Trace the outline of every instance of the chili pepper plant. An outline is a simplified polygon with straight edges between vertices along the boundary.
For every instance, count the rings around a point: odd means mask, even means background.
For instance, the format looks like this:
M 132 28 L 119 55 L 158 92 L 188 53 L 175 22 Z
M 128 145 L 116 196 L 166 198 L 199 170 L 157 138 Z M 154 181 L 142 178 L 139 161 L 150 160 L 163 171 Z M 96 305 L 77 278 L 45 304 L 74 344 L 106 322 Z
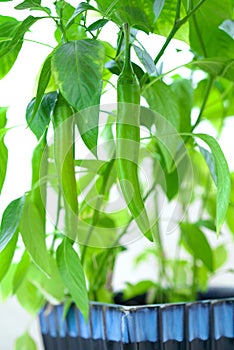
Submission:
M 31 153 L 31 183 L 25 193 L 11 201 L 3 211 L 0 236 L 0 275 L 2 300 L 14 294 L 29 312 L 36 313 L 47 302 L 54 304 L 64 302 L 67 308 L 73 301 L 87 318 L 90 300 L 113 303 L 115 292 L 112 281 L 116 266 L 134 242 L 141 242 L 141 250 L 135 259 L 135 269 L 143 262 L 153 268 L 155 278 L 147 279 L 142 275 L 135 284 L 130 279 L 123 289 L 123 300 L 144 293 L 150 303 L 195 300 L 197 291 L 206 289 L 211 278 L 221 272 L 229 254 L 223 236 L 232 236 L 234 231 L 232 182 L 234 178 L 219 144 L 226 121 L 234 114 L 234 60 L 233 0 L 126 0 L 100 0 L 79 2 L 27 0 L 21 3 L 13 0 L 8 2 L 15 11 L 0 16 L 0 77 L 4 78 L 11 70 L 26 41 L 30 43 L 27 54 L 33 57 L 34 46 L 48 45 L 46 36 L 44 42 L 36 42 L 34 28 L 49 22 L 54 33 L 54 44 L 48 51 L 35 78 L 36 88 L 25 107 L 25 131 L 31 130 L 37 144 Z M 0 147 L 1 151 L 0 188 L 3 196 L 7 194 L 8 161 L 7 136 L 12 130 L 7 123 L 8 109 L 3 105 L 0 110 Z

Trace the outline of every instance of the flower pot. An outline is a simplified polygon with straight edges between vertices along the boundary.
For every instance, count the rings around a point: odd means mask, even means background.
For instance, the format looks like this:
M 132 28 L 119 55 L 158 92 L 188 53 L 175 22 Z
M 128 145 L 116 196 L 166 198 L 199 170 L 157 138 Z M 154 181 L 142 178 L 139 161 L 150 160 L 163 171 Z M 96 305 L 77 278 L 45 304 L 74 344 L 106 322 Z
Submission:
M 170 304 L 139 306 L 129 306 L 111 305 L 99 303 L 90 303 L 90 315 L 88 321 L 85 321 L 78 309 L 73 305 L 70 309 L 65 320 L 63 318 L 63 305 L 44 308 L 39 315 L 42 334 L 45 350 L 143 350 L 233 350 L 234 346 L 234 298 L 229 299 L 200 301 L 188 303 Z

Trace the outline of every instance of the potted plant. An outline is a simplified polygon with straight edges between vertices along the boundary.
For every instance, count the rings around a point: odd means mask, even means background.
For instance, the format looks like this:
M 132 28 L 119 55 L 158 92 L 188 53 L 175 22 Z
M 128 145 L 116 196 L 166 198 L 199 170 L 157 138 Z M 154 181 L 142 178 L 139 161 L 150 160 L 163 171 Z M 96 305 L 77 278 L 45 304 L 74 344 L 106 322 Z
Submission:
M 16 5 L 14 9 L 37 11 L 20 21 L 8 16 L 0 16 L 1 39 L 0 46 L 1 67 L 0 72 L 1 79 L 10 71 L 22 47 L 25 35 L 36 22 L 49 20 L 54 27 L 57 44 L 46 58 L 38 75 L 36 92 L 26 109 L 26 123 L 37 139 L 37 144 L 32 153 L 32 178 L 30 190 L 9 204 L 2 215 L 0 238 L 0 267 L 1 291 L 3 296 L 15 294 L 22 305 L 31 312 L 40 312 L 41 329 L 46 349 L 89 349 L 93 347 L 113 349 L 178 349 L 233 348 L 233 300 L 195 302 L 198 292 L 206 290 L 210 279 L 216 274 L 226 261 L 228 248 L 222 243 L 212 247 L 210 242 L 215 234 L 219 236 L 224 222 L 233 233 L 231 180 L 228 165 L 217 140 L 208 134 L 197 130 L 210 123 L 215 128 L 217 136 L 221 135 L 225 119 L 233 114 L 233 6 L 231 0 L 219 1 L 117 1 L 101 0 L 81 2 L 75 7 L 63 0 L 59 0 L 49 7 L 38 0 L 29 0 Z M 139 239 L 148 243 L 136 258 L 136 264 L 149 260 L 155 265 L 155 279 L 126 284 L 120 298 L 113 292 L 112 279 L 117 259 L 121 258 L 130 243 Z M 0 109 L 1 149 L 0 189 L 2 190 L 7 168 L 7 149 L 3 138 L 8 131 L 6 121 L 7 108 Z M 139 295 L 152 305 L 136 307 L 114 305 L 114 299 L 124 305 Z M 170 237 L 162 236 L 177 231 L 174 256 L 167 253 Z M 102 38 L 114 28 L 116 32 L 115 46 Z M 27 333 L 18 342 L 34 348 L 33 341 Z M 153 59 L 143 45 L 149 40 L 156 53 Z M 108 103 L 104 103 L 105 93 L 114 93 Z M 169 50 L 174 39 L 180 40 L 175 42 L 174 57 Z M 175 58 L 179 64 L 170 65 Z M 168 220 L 165 227 L 165 212 Z M 154 34 L 147 39 L 149 32 Z M 181 46 L 182 41 L 188 45 Z

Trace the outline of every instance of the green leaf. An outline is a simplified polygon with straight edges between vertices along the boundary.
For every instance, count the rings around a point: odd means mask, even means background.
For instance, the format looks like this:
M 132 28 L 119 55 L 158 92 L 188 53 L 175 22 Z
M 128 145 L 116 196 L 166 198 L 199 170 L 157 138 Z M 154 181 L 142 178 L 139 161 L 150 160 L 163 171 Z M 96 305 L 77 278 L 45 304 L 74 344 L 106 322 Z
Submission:
M 232 58 L 233 60 L 234 54 L 234 40 L 222 30 L 219 29 L 219 27 L 224 21 L 233 17 L 233 4 L 232 0 L 223 0 L 222 2 L 218 0 L 214 0 L 210 1 L 205 1 L 196 12 L 194 16 L 191 17 L 189 22 L 190 28 L 190 40 L 191 48 L 198 56 L 207 57 L 217 57 Z M 199 0 L 193 0 L 193 7 L 198 4 Z M 207 17 L 209 20 L 207 21 Z
M 38 288 L 47 301 L 53 304 L 57 304 L 63 302 L 64 298 L 65 288 L 64 284 L 62 280 L 55 261 L 54 258 L 50 257 L 51 276 L 49 278 L 44 275 L 46 274 L 42 273 L 33 263 L 29 268 L 29 270 L 27 276 L 28 280 L 36 287 Z
M 9 242 L 5 247 L 0 253 L 0 264 L 1 268 L 0 271 L 0 282 L 2 279 L 6 274 L 11 265 L 12 261 L 15 251 L 18 238 L 18 234 L 15 234 Z
M 15 343 L 14 350 L 37 350 L 37 348 L 36 344 L 33 339 L 29 334 L 27 331 L 26 333 L 18 338 Z
M 193 88 L 191 84 L 191 81 L 184 79 L 176 79 L 170 86 L 174 96 L 176 96 L 179 112 L 180 118 L 179 116 L 180 125 L 179 130 L 182 132 L 189 132 L 191 129 L 191 113 L 193 105 Z
M 86 283 L 84 274 L 82 266 L 78 255 L 73 248 L 72 245 L 66 237 L 58 248 L 56 254 L 57 262 L 60 273 L 65 285 L 68 289 L 71 295 L 77 306 L 83 315 L 86 319 L 88 318 L 89 310 L 88 296 L 86 287 Z
M 50 257 L 46 247 L 45 238 L 44 225 L 40 213 L 37 208 L 35 204 L 31 201 L 29 196 L 26 201 L 25 204 L 22 216 L 20 223 L 20 231 L 25 246 L 29 254 L 34 262 L 38 267 L 46 276 L 50 276 L 51 272 L 50 265 Z
M 233 81 L 234 71 L 234 60 L 229 58 L 223 57 L 212 57 L 210 58 L 197 61 L 193 63 L 201 69 L 207 72 L 214 78 L 218 76 L 225 78 L 231 81 Z
M 28 16 L 27 18 L 18 25 L 17 26 L 16 30 L 13 32 L 13 36 L 11 41 L 6 43 L 7 44 L 3 47 L 0 47 L 0 57 L 2 60 L 2 56 L 6 55 L 13 50 L 14 50 L 19 48 L 18 53 L 22 45 L 22 40 L 25 34 L 30 28 L 33 24 L 37 22 L 37 21 L 42 18 L 38 17 Z
M 87 29 L 87 31 L 94 31 L 104 27 L 106 23 L 108 23 L 109 20 L 107 19 L 100 19 L 96 21 L 90 25 Z
M 114 0 L 116 1 L 108 0 L 96 0 L 98 7 L 105 17 L 109 18 L 113 21 L 119 25 L 121 25 L 124 23 L 129 23 L 130 26 L 148 32 L 153 31 L 154 24 L 156 20 L 158 13 L 155 13 L 157 9 L 155 6 L 155 1 L 149 0 Z
M 18 228 L 21 218 L 25 202 L 25 196 L 23 196 L 19 198 L 15 200 L 14 200 L 8 205 L 3 214 L 1 223 L 0 240 L 0 252 L 2 252 L 7 245 L 15 234 Z
M 21 3 L 14 7 L 16 8 L 14 9 L 21 10 L 33 8 L 37 8 L 39 7 L 40 9 L 41 1 L 42 0 L 25 0 L 25 1 Z
M 219 145 L 216 140 L 212 137 L 208 135 L 204 134 L 193 134 L 193 137 L 197 138 L 197 137 L 204 141 L 208 145 L 211 150 L 214 159 L 216 171 L 217 181 L 217 190 L 216 213 L 216 226 L 217 234 L 219 234 L 222 224 L 224 223 L 228 208 L 229 202 L 230 197 L 231 187 L 230 175 L 228 165 L 223 153 Z
M 135 51 L 140 61 L 143 65 L 149 74 L 150 75 L 156 75 L 157 72 L 156 67 L 154 61 L 150 55 L 146 50 L 139 47 L 135 45 L 133 45 Z
M 26 119 L 28 124 L 30 128 L 37 138 L 39 140 L 44 133 L 50 122 L 51 118 L 51 114 L 54 108 L 56 102 L 57 96 L 57 92 L 49 92 L 43 96 L 42 100 L 39 106 L 40 107 L 36 109 L 36 113 L 34 115 L 36 101 L 34 98 L 28 105 L 26 111 Z
M 125 287 L 124 292 L 124 300 L 126 300 L 131 299 L 135 297 L 143 294 L 148 292 L 150 289 L 155 287 L 155 283 L 153 281 L 149 280 L 143 280 L 145 281 L 141 281 L 134 285 L 135 284 L 127 283 L 126 289 Z
M 8 150 L 4 142 L 4 137 L 7 130 L 8 129 L 0 129 L 0 152 L 1 156 L 0 169 L 0 195 L 4 184 L 4 183 L 6 175 L 8 160 Z
M 0 284 L 0 302 L 4 302 L 12 295 L 13 291 L 13 280 L 15 272 L 17 265 L 11 263 L 11 265 L 6 274 L 2 280 Z
M 153 8 L 156 18 L 157 20 L 160 15 L 165 3 L 165 0 L 155 0 L 154 3 Z
M 21 259 L 17 265 L 17 268 L 16 268 L 13 280 L 13 292 L 15 293 L 21 284 L 24 280 L 26 276 L 31 260 L 29 254 L 25 251 Z
M 194 258 L 199 260 L 203 262 L 203 263 L 211 272 L 214 271 L 214 266 L 212 250 L 206 237 L 204 234 L 196 225 L 188 223 L 182 223 L 180 224 L 182 235 L 182 241 L 189 252 L 191 252 Z
M 216 186 L 217 186 L 217 177 L 216 173 L 215 162 L 213 154 L 211 153 L 206 149 L 200 146 L 199 145 L 199 149 L 205 160 L 207 165 L 208 165 L 210 172 L 211 175 Z
M 84 168 L 90 171 L 96 173 L 94 174 L 98 174 L 103 167 L 108 165 L 108 162 L 102 160 L 90 159 L 82 159 L 78 160 L 75 160 L 74 162 L 75 166 L 80 166 L 78 167 Z
M 226 95 L 220 90 L 220 88 L 216 82 L 212 87 L 205 107 L 203 111 L 203 117 L 204 119 L 208 119 L 216 128 L 219 131 L 222 126 L 223 121 L 225 114 L 225 109 L 224 105 L 226 104 L 222 97 Z M 194 98 L 194 106 L 199 107 L 199 109 L 202 104 L 204 99 L 204 94 L 206 90 L 209 83 L 207 79 L 199 82 L 195 91 Z
M 30 124 L 32 123 L 36 113 L 37 113 L 39 107 L 43 98 L 46 88 L 50 80 L 51 74 L 51 55 L 49 55 L 43 64 L 40 75 L 39 79 L 38 84 L 37 90 L 36 97 L 34 100 L 34 104 L 33 109 L 30 113 L 31 115 L 30 114 L 31 121 L 30 119 Z M 28 119 L 27 120 L 29 123 Z
M 79 111 L 91 106 L 99 105 L 101 91 L 100 88 L 105 57 L 104 47 L 99 41 L 92 39 L 85 39 L 83 40 L 73 41 L 62 45 L 56 50 L 52 58 L 52 72 L 61 92 L 64 97 L 75 109 Z
M 234 21 L 232 20 L 225 20 L 219 27 L 219 29 L 223 30 L 226 33 L 233 39 L 234 39 Z
M 96 40 L 90 39 L 83 39 L 85 40 L 74 41 L 64 44 L 57 49 L 52 59 L 52 70 L 55 80 L 59 87 L 62 94 L 69 104 L 79 111 L 76 118 L 78 127 L 83 140 L 92 153 L 96 156 L 96 151 L 98 132 L 99 108 L 95 107 L 89 110 L 88 107 L 99 105 L 101 93 L 101 83 L 105 57 L 105 53 L 103 45 Z M 93 52 L 95 52 L 95 56 L 94 58 Z
M 70 20 L 73 15 L 75 11 L 75 8 L 68 3 L 64 1 L 59 1 L 57 2 L 56 3 L 56 11 L 61 20 L 61 25 L 56 29 L 55 33 L 55 37 L 59 44 L 60 43 L 64 43 L 64 35 L 62 31 L 63 28 L 66 28 L 66 41 L 77 40 L 87 38 L 87 35 L 86 30 L 80 23 L 82 19 L 82 14 L 77 15 L 74 19 Z
M 21 283 L 21 284 L 17 290 L 16 295 L 17 298 L 19 302 L 25 310 L 34 316 L 36 316 L 36 315 L 45 303 L 45 301 L 41 293 L 37 287 L 36 287 L 26 279 Z
M 173 28 L 176 16 L 177 6 L 178 1 L 176 0 L 165 0 L 163 7 L 159 16 L 154 26 L 154 33 L 157 34 L 167 37 L 172 29 Z M 189 43 L 189 31 L 188 24 L 184 24 L 179 30 L 176 34 L 174 38 L 185 41 L 187 43 Z M 182 19 L 186 14 L 186 10 L 184 7 L 183 1 L 182 3 L 181 1 L 180 16 Z
M 176 96 L 174 94 L 170 86 L 161 81 L 157 81 L 144 91 L 143 95 L 149 104 L 149 108 L 156 112 L 160 114 L 164 117 L 178 130 L 180 121 L 180 115 Z M 170 103 L 167 102 L 170 101 Z
M 15 18 L 4 16 L 0 16 L 0 29 L 1 37 L 3 37 L 8 41 L 0 42 L 0 58 L 1 62 L 0 69 L 0 79 L 1 79 L 9 72 L 13 65 L 17 57 L 22 45 L 22 43 L 10 50 L 6 53 L 1 54 L 1 52 L 4 52 L 5 48 L 10 44 L 14 35 L 14 34 L 19 26 L 20 22 L 15 19 Z
M 66 27 L 69 28 L 76 18 L 77 17 L 82 13 L 89 10 L 95 11 L 99 11 L 98 10 L 89 4 L 84 2 L 81 2 L 76 9 L 71 17 L 67 23 Z
M 223 244 L 221 245 L 220 245 L 213 250 L 214 264 L 214 270 L 218 270 L 220 268 L 224 265 L 228 258 L 228 253 L 225 245 Z
M 0 107 L 0 129 L 6 128 L 5 127 L 7 122 L 7 118 L 6 116 L 8 108 L 9 107 Z

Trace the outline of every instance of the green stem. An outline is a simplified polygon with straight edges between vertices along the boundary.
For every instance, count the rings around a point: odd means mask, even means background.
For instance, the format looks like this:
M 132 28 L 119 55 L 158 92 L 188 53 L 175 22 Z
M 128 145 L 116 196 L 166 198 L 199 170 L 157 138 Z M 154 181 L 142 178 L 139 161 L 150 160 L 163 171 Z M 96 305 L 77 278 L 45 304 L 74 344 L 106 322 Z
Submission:
M 209 78 L 205 93 L 205 94 L 202 105 L 201 106 L 199 114 L 196 121 L 192 127 L 191 132 L 195 131 L 194 130 L 200 122 L 202 118 L 209 96 L 210 93 L 213 85 L 213 78 Z
M 174 24 L 165 42 L 160 51 L 154 60 L 155 65 L 156 65 L 163 55 L 166 49 L 177 32 L 181 27 L 183 25 L 188 21 L 190 17 L 194 15 L 196 12 L 206 0 L 202 0 L 192 9 L 189 12 L 186 16 L 181 19 L 180 20 L 180 16 L 181 0 L 178 0 L 177 4 L 176 13 Z M 147 80 L 148 78 L 148 73 L 145 73 L 141 79 L 141 86 L 143 86 Z
M 196 11 L 200 8 L 205 1 L 208 1 L 206 0 L 202 0 L 192 9 L 191 9 L 189 13 L 179 22 L 181 22 L 181 26 L 182 25 L 187 22 L 190 17 L 194 15 Z
M 92 285 L 93 289 L 92 292 L 97 291 L 99 286 L 98 283 L 101 275 L 100 271 L 102 271 L 107 260 L 109 255 L 114 247 L 116 247 L 117 244 L 119 244 L 120 240 L 126 233 L 129 227 L 133 220 L 133 217 L 131 217 L 131 218 L 121 233 L 115 241 L 114 239 L 114 241 L 109 248 L 108 248 L 103 256 L 98 269 L 97 270 L 94 277 L 93 286 Z M 144 201 L 148 198 L 153 191 L 155 191 L 156 181 L 155 181 L 152 186 L 147 193 L 144 198 Z
M 54 49 L 54 47 L 48 44 L 40 42 L 35 40 L 27 39 L 24 38 L 24 41 L 30 42 L 42 45 L 48 47 L 52 49 Z
M 93 233 L 94 228 L 98 220 L 100 212 L 100 208 L 101 208 L 103 202 L 103 198 L 101 197 L 102 198 L 99 197 L 96 202 L 96 203 L 93 216 L 92 219 L 92 223 L 91 221 L 90 227 L 88 231 L 86 239 L 83 245 L 84 245 L 83 252 L 82 250 L 81 257 L 81 261 L 82 265 L 84 263 L 87 250 L 87 247 Z M 103 176 L 103 181 L 102 186 L 100 192 L 103 196 L 104 195 L 111 172 L 114 162 L 114 160 L 111 160 L 108 165 L 104 175 Z

